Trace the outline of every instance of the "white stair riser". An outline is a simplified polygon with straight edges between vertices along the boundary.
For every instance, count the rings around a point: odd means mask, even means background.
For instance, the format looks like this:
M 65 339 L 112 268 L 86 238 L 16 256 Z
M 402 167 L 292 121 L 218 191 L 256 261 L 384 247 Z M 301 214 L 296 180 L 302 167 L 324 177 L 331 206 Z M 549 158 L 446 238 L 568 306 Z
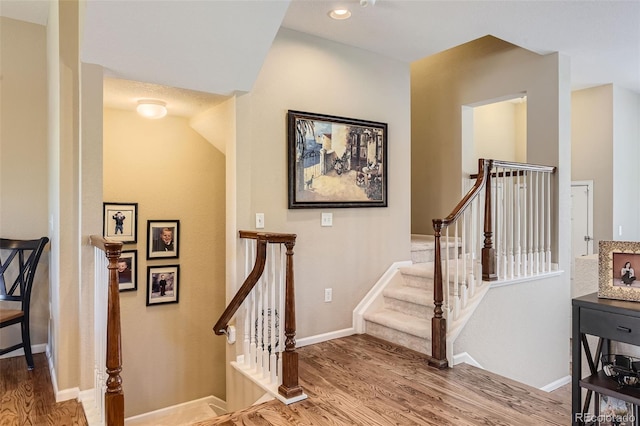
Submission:
M 427 306 L 398 299 L 385 296 L 384 300 L 384 304 L 385 308 L 417 317 L 423 319 L 431 319 L 434 314 L 434 306 Z
M 416 351 L 427 355 L 431 355 L 431 340 L 422 338 L 406 333 L 375 323 L 366 320 L 366 333 L 373 336 L 389 341 Z

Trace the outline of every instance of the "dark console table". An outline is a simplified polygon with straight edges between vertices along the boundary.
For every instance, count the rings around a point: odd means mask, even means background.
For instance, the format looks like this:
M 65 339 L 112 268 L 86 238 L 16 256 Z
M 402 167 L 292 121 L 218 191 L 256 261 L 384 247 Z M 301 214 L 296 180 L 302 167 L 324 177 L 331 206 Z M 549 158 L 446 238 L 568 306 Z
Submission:
M 604 299 L 599 299 L 596 292 L 588 295 L 573 299 L 572 304 L 572 425 L 591 424 L 582 421 L 594 394 L 607 395 L 632 403 L 636 406 L 640 405 L 640 388 L 621 387 L 613 380 L 605 375 L 601 368 L 601 354 L 610 354 L 610 342 L 615 341 L 640 346 L 640 302 L 633 302 Z M 587 335 L 599 337 L 596 351 L 592 354 L 587 341 Z M 590 375 L 582 378 L 582 354 L 584 350 L 589 367 Z M 585 401 L 582 401 L 582 388 L 587 389 Z

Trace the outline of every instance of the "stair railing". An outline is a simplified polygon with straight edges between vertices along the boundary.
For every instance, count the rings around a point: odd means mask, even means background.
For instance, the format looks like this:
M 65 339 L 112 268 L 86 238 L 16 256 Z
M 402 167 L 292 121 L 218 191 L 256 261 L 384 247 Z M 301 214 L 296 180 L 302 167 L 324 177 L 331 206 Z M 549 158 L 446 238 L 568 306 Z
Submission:
M 435 243 L 434 288 L 434 316 L 432 320 L 432 365 L 441 368 L 448 367 L 446 340 L 448 331 L 467 305 L 469 299 L 484 281 L 506 280 L 552 272 L 551 255 L 551 176 L 555 171 L 555 167 L 494 160 L 479 159 L 478 174 L 470 176 L 469 189 L 447 218 L 433 220 Z
M 237 369 L 278 399 L 287 404 L 307 398 L 298 382 L 298 356 L 296 349 L 295 295 L 293 261 L 293 251 L 296 235 L 292 234 L 240 231 L 239 236 L 243 241 L 245 252 L 245 269 L 246 279 L 213 328 L 217 335 L 226 335 L 231 344 L 235 341 L 234 333 L 241 334 L 241 352 L 232 364 Z M 232 328 L 229 324 L 235 315 L 237 325 Z
M 119 284 L 117 269 L 117 261 L 121 255 L 122 243 L 106 240 L 101 236 L 91 235 L 90 242 L 94 248 L 95 272 L 94 317 L 95 359 L 94 368 L 95 372 L 94 395 L 100 423 L 110 426 L 124 426 L 124 394 L 122 388 L 122 379 L 120 375 L 122 370 L 121 331 L 120 313 Z

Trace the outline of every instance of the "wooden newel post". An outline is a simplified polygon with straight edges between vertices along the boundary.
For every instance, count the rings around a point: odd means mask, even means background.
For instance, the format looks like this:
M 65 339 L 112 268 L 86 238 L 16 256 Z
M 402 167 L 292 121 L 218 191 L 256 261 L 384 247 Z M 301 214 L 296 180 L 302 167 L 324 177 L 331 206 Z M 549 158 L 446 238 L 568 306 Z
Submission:
M 109 262 L 108 268 L 109 272 L 108 297 L 107 322 L 107 335 L 106 372 L 108 376 L 106 383 L 105 404 L 105 418 L 107 426 L 120 426 L 124 425 L 124 395 L 122 389 L 122 380 L 120 374 L 122 370 L 121 347 L 121 331 L 119 297 L 119 288 L 117 270 L 117 261 L 121 254 L 122 243 L 111 243 L 107 242 L 105 245 L 105 252 Z
M 298 380 L 298 355 L 295 350 L 296 345 L 295 338 L 296 330 L 295 307 L 294 273 L 293 270 L 293 249 L 295 241 L 284 242 L 287 249 L 286 254 L 285 309 L 285 350 L 282 354 L 282 367 L 283 365 L 282 383 L 278 389 L 279 394 L 287 398 L 291 398 L 302 394 L 302 389 L 299 385 Z
M 492 190 L 491 183 L 491 175 L 492 163 L 489 159 L 488 164 L 483 164 L 484 172 L 486 175 L 485 196 L 484 227 L 484 245 L 481 252 L 482 260 L 482 279 L 486 281 L 492 281 L 497 280 L 495 249 L 493 248 L 492 211 L 492 199 L 491 194 Z M 483 162 L 486 160 L 479 160 Z
M 443 292 L 442 271 L 441 248 L 441 232 L 443 224 L 442 219 L 434 219 L 433 222 L 435 241 L 434 294 L 434 316 L 432 319 L 432 358 L 429 364 L 438 368 L 444 368 L 448 367 L 448 362 L 446 356 L 446 318 L 443 317 Z

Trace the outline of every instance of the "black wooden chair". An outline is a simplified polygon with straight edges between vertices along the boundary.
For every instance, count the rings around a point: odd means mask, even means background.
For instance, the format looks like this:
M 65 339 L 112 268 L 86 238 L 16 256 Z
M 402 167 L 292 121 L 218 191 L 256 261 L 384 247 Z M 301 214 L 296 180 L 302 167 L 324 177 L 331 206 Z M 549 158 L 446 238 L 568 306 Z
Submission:
M 19 309 L 8 309 L 3 305 L 9 305 L 4 303 L 0 307 L 0 328 L 20 323 L 22 339 L 21 343 L 5 348 L 0 349 L 0 356 L 20 348 L 24 349 L 26 359 L 29 371 L 34 368 L 34 363 L 31 348 L 29 325 L 30 300 L 33 281 L 38 263 L 43 250 L 49 240 L 46 236 L 35 240 L 22 240 L 0 239 L 0 302 L 19 302 L 13 304 L 15 308 L 20 305 Z

